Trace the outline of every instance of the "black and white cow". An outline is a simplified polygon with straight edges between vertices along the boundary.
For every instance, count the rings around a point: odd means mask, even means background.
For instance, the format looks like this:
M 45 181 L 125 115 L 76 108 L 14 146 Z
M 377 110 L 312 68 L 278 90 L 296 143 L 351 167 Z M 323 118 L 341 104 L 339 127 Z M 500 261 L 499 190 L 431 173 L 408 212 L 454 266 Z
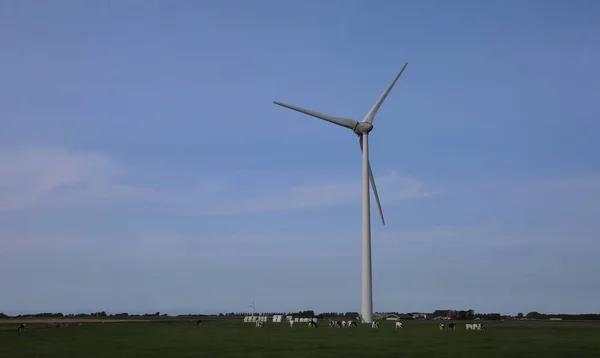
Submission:
M 336 321 L 332 320 L 329 320 L 329 328 L 333 328 L 336 327 L 341 328 L 342 326 L 342 322 L 337 320 Z
M 485 330 L 485 324 L 482 324 L 478 323 L 476 324 L 466 324 L 465 326 L 466 330 Z
M 456 325 L 453 321 L 452 323 L 449 323 L 448 328 L 449 329 L 455 330 Z
M 318 328 L 318 326 L 316 322 L 311 320 L 311 321 L 308 322 L 308 327 L 311 328 Z
M 26 324 L 20 324 L 18 327 L 17 331 L 26 331 Z

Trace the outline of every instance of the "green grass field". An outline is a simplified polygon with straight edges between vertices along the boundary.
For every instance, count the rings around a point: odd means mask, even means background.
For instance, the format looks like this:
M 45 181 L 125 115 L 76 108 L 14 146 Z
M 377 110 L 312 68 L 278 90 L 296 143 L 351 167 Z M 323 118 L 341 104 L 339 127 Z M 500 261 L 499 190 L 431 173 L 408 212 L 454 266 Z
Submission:
M 305 324 L 298 324 L 291 328 L 285 323 L 267 323 L 264 328 L 257 328 L 251 323 L 243 323 L 241 319 L 224 319 L 220 320 L 204 320 L 201 327 L 190 321 L 115 323 L 88 323 L 81 327 L 75 324 L 65 328 L 46 328 L 44 324 L 27 324 L 27 332 L 16 332 L 17 323 L 0 324 L 0 358 L 39 357 L 114 357 L 293 357 L 453 357 L 503 358 L 530 357 L 578 357 L 600 357 L 600 321 L 558 321 L 525 321 L 485 322 L 489 328 L 484 331 L 465 331 L 464 322 L 458 323 L 456 331 L 439 331 L 436 321 L 403 321 L 404 329 L 396 331 L 392 321 L 383 321 L 380 330 L 372 329 L 367 325 L 346 329 L 329 329 L 326 323 L 321 323 L 317 329 L 308 329 Z

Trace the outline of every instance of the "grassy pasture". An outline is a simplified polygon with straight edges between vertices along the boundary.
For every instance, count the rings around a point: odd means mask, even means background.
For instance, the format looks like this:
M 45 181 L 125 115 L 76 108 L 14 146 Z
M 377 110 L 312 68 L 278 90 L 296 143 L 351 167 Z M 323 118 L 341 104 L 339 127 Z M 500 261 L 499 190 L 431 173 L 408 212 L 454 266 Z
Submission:
M 67 328 L 46 328 L 44 323 L 27 322 L 27 332 L 16 332 L 17 322 L 0 321 L 0 358 L 62 357 L 113 357 L 290 357 L 474 357 L 483 358 L 552 357 L 598 357 L 600 350 L 600 321 L 525 321 L 485 322 L 489 328 L 485 331 L 465 331 L 464 322 L 458 323 L 456 331 L 440 331 L 436 321 L 403 321 L 405 329 L 396 331 L 393 321 L 383 321 L 380 330 L 375 330 L 366 325 L 348 329 L 329 329 L 324 321 L 317 329 L 308 329 L 305 324 L 297 324 L 291 329 L 287 323 L 278 324 L 269 322 L 261 329 L 256 328 L 253 323 L 243 323 L 241 319 L 203 320 L 203 326 L 196 326 L 192 320 L 163 320 L 140 322 L 87 322 L 81 327 L 72 323 Z

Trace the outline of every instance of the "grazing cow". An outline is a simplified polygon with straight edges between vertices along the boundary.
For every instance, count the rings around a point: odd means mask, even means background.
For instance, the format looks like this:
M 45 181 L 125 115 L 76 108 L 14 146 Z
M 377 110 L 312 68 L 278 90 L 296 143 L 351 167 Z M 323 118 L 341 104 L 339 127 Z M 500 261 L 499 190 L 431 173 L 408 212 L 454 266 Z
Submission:
M 342 322 L 338 320 L 339 321 L 335 321 L 335 325 L 339 328 L 343 327 L 342 326 Z
M 336 322 L 330 319 L 329 322 L 329 328 L 333 328 L 336 324 Z
M 373 321 L 372 324 L 372 328 L 379 329 L 379 323 L 377 321 Z
M 265 324 L 261 321 L 256 321 L 256 327 L 258 328 L 262 328 L 264 325 Z
M 314 321 L 309 321 L 308 324 L 308 328 L 313 328 L 311 327 L 318 328 L 317 323 Z
M 465 326 L 466 330 L 482 330 L 482 328 L 485 329 L 485 325 L 479 324 L 466 324 Z
M 342 321 L 341 324 L 342 327 L 345 328 L 346 328 L 347 324 L 346 321 Z
M 347 326 L 348 328 L 353 327 L 357 327 L 357 325 L 356 321 L 348 321 Z
M 17 331 L 26 331 L 26 324 L 20 324 L 18 327 Z
M 200 321 L 199 319 L 196 323 L 196 325 L 201 325 L 202 323 L 201 319 Z
M 449 329 L 455 330 L 455 328 L 456 324 L 453 322 L 451 323 L 449 323 L 448 328 Z
M 443 323 L 440 323 L 439 325 L 439 329 L 442 330 L 444 330 L 445 327 Z
M 403 329 L 403 324 L 401 322 L 397 321 L 395 324 L 395 328 L 398 329 Z

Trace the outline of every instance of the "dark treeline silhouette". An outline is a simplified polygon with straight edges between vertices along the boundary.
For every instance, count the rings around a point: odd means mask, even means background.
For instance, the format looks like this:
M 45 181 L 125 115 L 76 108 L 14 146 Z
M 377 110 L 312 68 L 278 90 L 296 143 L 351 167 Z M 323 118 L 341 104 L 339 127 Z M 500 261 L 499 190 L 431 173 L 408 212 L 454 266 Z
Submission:
M 541 319 L 560 318 L 564 320 L 600 320 L 600 314 L 589 313 L 585 314 L 544 314 L 537 312 L 533 311 L 528 313 L 523 317 L 523 313 L 519 313 L 516 318 L 537 319 Z
M 453 315 L 455 319 L 460 320 L 470 320 L 476 318 L 475 315 L 474 311 L 471 309 L 467 310 L 461 310 L 453 312 Z
M 355 317 L 359 316 L 359 312 L 328 312 L 316 314 L 313 310 L 303 310 L 305 311 L 289 312 L 255 312 L 254 315 L 267 316 L 277 315 L 288 316 L 288 315 L 300 318 L 308 318 L 343 317 Z M 221 313 L 217 316 L 222 317 L 238 317 L 249 316 L 253 314 L 249 312 L 231 312 L 229 313 Z
M 450 311 L 451 319 L 458 320 L 472 320 L 477 318 L 485 320 L 518 319 L 533 319 L 540 320 L 553 318 L 557 318 L 565 320 L 600 320 L 600 314 L 595 313 L 581 314 L 545 314 L 534 311 L 526 314 L 519 313 L 515 316 L 502 315 L 498 313 L 476 313 L 472 310 L 459 310 L 455 311 Z M 0 319 L 13 318 L 88 318 L 99 317 L 106 318 L 111 317 L 116 318 L 125 317 L 132 318 L 155 317 L 170 317 L 165 313 L 161 314 L 160 312 L 140 314 L 120 313 L 108 314 L 104 311 L 73 314 L 53 313 L 40 313 L 24 314 L 12 316 L 0 312 Z M 330 312 L 316 313 L 312 310 L 305 310 L 294 312 L 255 312 L 254 315 L 259 316 L 270 316 L 274 315 L 291 316 L 302 318 L 323 318 L 346 317 L 356 318 L 360 314 L 357 312 Z M 253 314 L 250 312 L 229 312 L 216 315 L 196 314 L 186 314 L 178 315 L 175 317 L 231 317 L 229 318 L 248 316 Z M 384 317 L 391 314 L 403 317 L 409 317 L 413 315 L 418 315 L 423 313 L 412 312 L 410 313 L 386 312 L 380 314 Z
M 319 313 L 321 314 L 317 315 L 317 318 L 334 317 L 348 317 L 355 318 L 359 316 L 359 313 L 357 312 L 344 312 L 346 313 L 338 312 L 328 312 L 324 313 Z
M 80 318 L 103 317 L 157 317 L 161 316 L 160 312 L 141 314 L 118 313 L 114 314 L 107 314 L 104 310 L 99 312 L 83 313 L 74 314 L 52 313 L 43 313 L 23 314 L 12 316 L 10 316 L 0 312 L 0 318 L 63 318 Z M 162 317 L 167 317 L 167 314 L 162 314 Z

